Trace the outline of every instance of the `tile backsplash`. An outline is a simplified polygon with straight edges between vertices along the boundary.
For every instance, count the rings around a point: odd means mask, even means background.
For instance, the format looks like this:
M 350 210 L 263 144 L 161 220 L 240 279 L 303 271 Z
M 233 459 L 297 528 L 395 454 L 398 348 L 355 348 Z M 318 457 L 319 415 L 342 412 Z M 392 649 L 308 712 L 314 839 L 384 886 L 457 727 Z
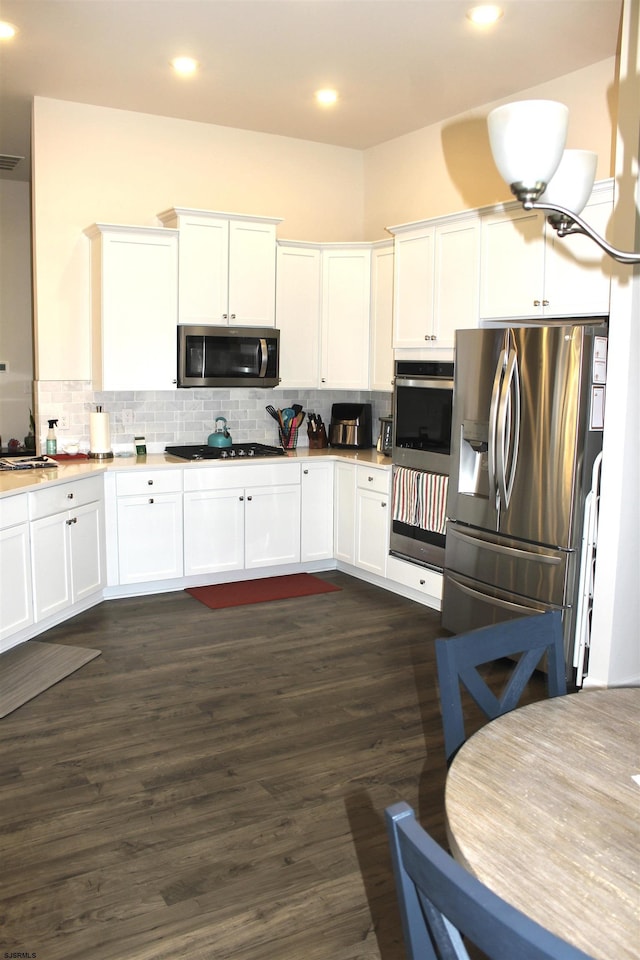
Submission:
M 66 443 L 79 443 L 82 451 L 89 450 L 89 415 L 99 404 L 110 416 L 111 444 L 114 453 L 132 451 L 135 436 L 145 436 L 148 452 L 161 452 L 168 443 L 204 443 L 214 428 L 216 416 L 225 416 L 234 442 L 278 443 L 277 424 L 265 410 L 267 403 L 279 409 L 297 402 L 307 411 L 319 414 L 328 425 L 334 402 L 370 402 L 372 406 L 372 438 L 374 445 L 378 435 L 378 418 L 391 414 L 392 394 L 384 392 L 315 390 L 311 391 L 268 390 L 255 388 L 211 389 L 205 388 L 142 392 L 94 392 L 90 381 L 37 381 L 35 385 L 35 409 L 39 450 L 43 452 L 48 419 L 58 419 L 58 451 L 62 452 Z M 305 420 L 299 434 L 298 447 L 308 446 Z

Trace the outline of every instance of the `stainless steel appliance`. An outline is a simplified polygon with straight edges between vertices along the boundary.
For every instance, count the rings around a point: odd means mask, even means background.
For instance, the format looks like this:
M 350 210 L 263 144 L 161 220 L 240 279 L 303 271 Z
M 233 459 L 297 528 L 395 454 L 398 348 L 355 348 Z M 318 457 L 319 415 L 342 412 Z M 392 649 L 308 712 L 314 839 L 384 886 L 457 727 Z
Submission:
M 442 625 L 455 633 L 499 621 L 550 609 L 562 610 L 567 664 L 572 663 L 585 499 L 591 486 L 592 467 L 602 445 L 606 368 L 607 326 L 598 318 L 589 324 L 557 325 L 547 327 L 457 331 L 451 465 L 448 499 Z
M 279 384 L 279 347 L 280 331 L 273 328 L 245 327 L 224 327 L 179 325 L 177 334 L 178 372 L 177 379 L 178 387 L 224 387 L 245 386 L 274 387 Z
M 333 447 L 368 449 L 372 447 L 372 415 L 370 403 L 334 403 L 332 407 L 329 434 L 329 445 Z
M 178 458 L 191 461 L 218 459 L 240 459 L 284 456 L 285 452 L 282 447 L 275 447 L 257 443 L 236 443 L 226 447 L 212 446 L 208 444 L 200 445 L 185 445 L 167 446 L 164 452 Z
M 450 362 L 428 361 L 396 361 L 393 402 L 394 435 L 393 440 L 393 460 L 395 464 L 441 474 L 448 474 L 451 443 L 451 424 L 454 383 L 454 364 Z
M 396 361 L 393 403 L 393 440 L 392 445 L 393 473 L 393 515 L 390 538 L 390 551 L 394 556 L 440 570 L 444 567 L 445 543 L 444 533 L 413 522 L 404 522 L 398 514 L 396 498 L 398 471 L 408 469 L 417 472 L 415 487 L 429 482 L 428 475 L 448 476 L 450 466 L 451 430 L 454 384 L 454 365 L 451 361 Z
M 377 451 L 385 456 L 391 457 L 393 445 L 393 417 L 383 417 L 379 418 L 380 426 L 379 435 L 377 443 Z

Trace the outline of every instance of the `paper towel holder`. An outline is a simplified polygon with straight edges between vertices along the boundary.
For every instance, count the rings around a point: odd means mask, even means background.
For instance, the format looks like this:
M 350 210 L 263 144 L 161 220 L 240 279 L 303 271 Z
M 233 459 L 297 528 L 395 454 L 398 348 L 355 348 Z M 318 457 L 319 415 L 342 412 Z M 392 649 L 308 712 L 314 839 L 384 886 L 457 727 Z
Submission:
M 90 449 L 88 453 L 88 459 L 104 460 L 113 459 L 114 455 L 110 447 L 109 415 L 102 412 L 102 405 L 97 405 L 95 414 L 91 414 L 90 419 L 90 446 L 104 447 L 109 449 L 97 450 L 95 451 Z M 106 419 L 101 426 L 101 442 L 96 442 L 96 437 L 94 434 L 94 426 L 96 434 L 99 431 L 94 419 L 98 416 Z

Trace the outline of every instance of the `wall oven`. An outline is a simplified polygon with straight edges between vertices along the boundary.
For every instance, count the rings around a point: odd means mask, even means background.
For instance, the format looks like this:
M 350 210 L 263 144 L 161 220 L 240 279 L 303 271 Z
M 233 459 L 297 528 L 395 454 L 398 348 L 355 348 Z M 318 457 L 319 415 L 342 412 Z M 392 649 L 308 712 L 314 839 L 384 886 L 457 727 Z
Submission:
M 438 569 L 444 567 L 445 528 L 447 487 L 450 462 L 454 375 L 454 362 L 396 361 L 393 406 L 393 491 L 390 553 L 404 559 Z

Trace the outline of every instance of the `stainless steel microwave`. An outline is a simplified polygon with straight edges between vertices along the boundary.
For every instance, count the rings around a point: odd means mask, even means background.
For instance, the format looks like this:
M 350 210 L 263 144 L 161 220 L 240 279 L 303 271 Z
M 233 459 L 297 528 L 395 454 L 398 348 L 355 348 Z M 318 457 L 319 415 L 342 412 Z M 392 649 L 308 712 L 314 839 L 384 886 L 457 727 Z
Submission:
M 177 354 L 178 359 L 177 387 L 238 387 L 255 386 L 267 388 L 279 386 L 279 346 L 280 330 L 273 328 L 243 327 L 223 327 L 192 325 L 179 325 L 178 330 Z

